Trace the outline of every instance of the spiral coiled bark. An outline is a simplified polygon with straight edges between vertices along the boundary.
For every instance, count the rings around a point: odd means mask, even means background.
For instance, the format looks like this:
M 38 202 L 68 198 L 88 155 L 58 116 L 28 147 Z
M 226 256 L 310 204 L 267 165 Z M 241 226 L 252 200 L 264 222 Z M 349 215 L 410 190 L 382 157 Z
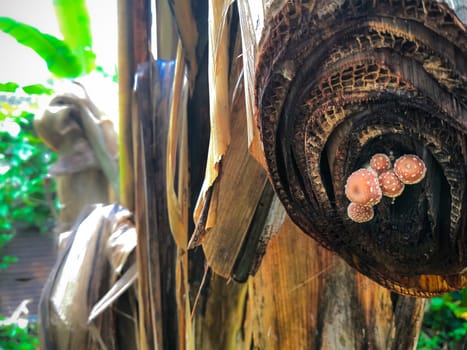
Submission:
M 467 138 L 467 37 L 464 25 L 447 5 L 427 0 L 346 0 L 335 1 L 312 1 L 288 1 L 270 11 L 274 14 L 266 25 L 260 45 L 256 71 L 256 98 L 257 116 L 270 180 L 291 218 L 309 235 L 344 258 L 350 265 L 387 287 L 404 294 L 428 296 L 467 286 L 466 216 Z M 427 166 L 427 175 L 421 183 L 407 187 L 403 194 L 395 200 L 386 197 L 376 206 L 374 219 L 366 223 L 354 223 L 345 215 L 348 202 L 344 194 L 345 179 L 358 168 L 365 167 L 374 153 L 386 153 L 395 158 L 407 153 L 419 155 Z

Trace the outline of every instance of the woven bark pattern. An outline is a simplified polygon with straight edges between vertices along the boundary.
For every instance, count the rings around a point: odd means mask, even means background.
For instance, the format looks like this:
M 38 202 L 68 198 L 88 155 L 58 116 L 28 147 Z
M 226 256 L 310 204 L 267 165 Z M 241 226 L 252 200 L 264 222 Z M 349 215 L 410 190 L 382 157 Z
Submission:
M 448 6 L 434 1 L 324 1 L 277 2 L 265 28 L 260 46 L 256 72 L 256 97 L 257 117 L 271 182 L 292 219 L 308 234 L 328 248 L 336 252 L 351 265 L 383 285 L 403 294 L 429 296 L 466 286 L 467 277 L 463 272 L 467 258 L 465 235 L 466 231 L 467 123 L 467 38 L 465 27 Z M 407 153 L 418 154 L 428 166 L 427 176 L 420 184 L 409 186 L 395 201 L 387 197 L 376 206 L 374 219 L 364 224 L 353 223 L 346 215 L 347 200 L 344 194 L 345 179 L 356 169 L 367 166 L 371 155 L 380 152 L 390 154 L 393 159 Z

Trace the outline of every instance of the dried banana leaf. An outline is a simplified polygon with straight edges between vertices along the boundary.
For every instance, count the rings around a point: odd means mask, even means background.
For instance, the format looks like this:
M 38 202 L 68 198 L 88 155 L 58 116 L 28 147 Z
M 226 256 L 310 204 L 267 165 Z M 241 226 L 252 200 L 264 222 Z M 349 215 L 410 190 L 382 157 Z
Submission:
M 188 141 L 188 113 L 187 109 L 189 85 L 186 76 L 186 68 L 182 45 L 179 41 L 177 54 L 170 106 L 166 161 L 166 181 L 167 211 L 171 231 L 177 246 L 177 257 L 175 270 L 176 282 L 176 292 L 178 316 L 179 344 L 180 348 L 194 349 L 194 338 L 192 333 L 193 329 L 190 314 L 190 298 L 187 297 L 189 289 L 189 279 L 187 246 L 189 230 L 189 192 Z
M 97 303 L 112 286 L 119 276 L 119 272 L 112 264 L 113 258 L 122 254 L 128 257 L 128 252 L 134 248 L 135 242 L 134 237 L 136 233 L 131 223 L 131 214 L 125 209 L 117 205 L 93 205 L 84 208 L 60 254 L 44 288 L 39 305 L 39 334 L 42 348 L 47 350 L 58 349 L 117 349 L 116 339 L 117 333 L 122 331 L 117 327 L 119 315 L 118 308 L 101 310 L 101 315 L 94 318 L 93 322 L 87 323 L 93 305 Z M 128 238 L 125 243 L 115 246 L 117 249 L 109 249 L 109 240 L 113 233 L 126 229 Z M 132 337 L 130 328 L 127 336 Z M 132 327 L 136 327 L 135 321 Z
M 228 76 L 230 60 L 228 51 L 230 34 L 229 15 L 229 10 L 232 0 L 217 0 L 209 2 L 209 34 L 208 49 L 209 53 L 208 57 L 209 67 L 208 75 L 210 92 L 209 97 L 211 129 L 208 156 L 204 181 L 202 187 L 194 213 L 194 220 L 196 223 L 200 219 L 203 208 L 206 204 L 207 194 L 219 174 L 220 164 L 223 157 L 230 143 L 230 112 L 229 85 Z M 216 214 L 215 209 L 210 211 L 208 219 L 206 223 L 206 229 L 213 226 L 216 220 Z M 212 209 L 216 207 L 215 202 L 211 204 Z
M 50 167 L 49 172 L 57 179 L 57 192 L 62 207 L 59 220 L 60 231 L 68 230 L 77 218 L 84 205 L 94 203 L 109 203 L 115 195 L 118 188 L 117 145 L 117 135 L 114 129 L 112 121 L 103 115 L 86 95 L 82 96 L 72 93 L 55 95 L 49 105 L 42 114 L 35 117 L 34 124 L 35 129 L 44 142 L 58 154 L 58 161 Z M 112 193 L 109 183 L 113 184 L 115 193 Z
M 183 58 L 182 47 L 179 42 L 175 69 L 174 80 L 170 105 L 170 117 L 167 143 L 166 185 L 167 203 L 170 228 L 178 247 L 184 252 L 186 249 L 188 238 L 188 183 L 189 179 L 188 164 L 188 148 L 187 117 L 188 83 L 185 74 L 185 62 Z
M 259 131 L 256 125 L 256 117 L 254 109 L 254 85 L 255 63 L 257 47 L 261 36 L 261 29 L 263 25 L 264 17 L 264 10 L 262 5 L 257 2 L 245 0 L 237 0 L 242 41 L 242 49 L 243 67 L 244 71 L 243 76 L 243 81 L 245 92 L 245 97 L 248 137 L 248 143 L 249 151 L 260 164 L 266 169 L 264 154 L 260 139 Z
M 76 113 L 74 116 L 82 128 L 84 134 L 91 146 L 97 158 L 115 193 L 119 194 L 119 176 L 117 159 L 117 145 L 116 134 L 113 128 L 113 125 L 110 119 L 104 119 L 103 116 L 99 115 L 97 107 L 88 99 L 84 99 L 72 94 L 65 94 L 56 97 L 51 102 L 51 106 L 61 106 L 65 105 Z
M 181 42 L 182 42 L 183 49 L 188 68 L 188 75 L 190 90 L 192 94 L 196 77 L 198 73 L 198 61 L 196 53 L 199 35 L 196 21 L 192 6 L 192 0 L 185 0 L 179 1 L 169 0 L 169 4 L 173 12 Z
M 210 199 L 203 208 L 202 220 L 206 219 L 204 227 L 198 221 L 198 226 L 189 244 L 189 248 L 201 243 L 209 266 L 217 273 L 226 278 L 230 278 L 237 262 L 246 250 L 242 248 L 247 244 L 256 245 L 251 241 L 247 243 L 252 236 L 250 229 L 255 225 L 253 221 L 259 212 L 266 211 L 270 204 L 271 198 L 260 204 L 267 181 L 265 171 L 251 155 L 248 151 L 245 103 L 243 89 L 239 88 L 243 83 L 241 52 L 241 38 L 238 30 L 230 36 L 235 40 L 232 46 L 232 61 L 229 68 L 228 100 L 232 101 L 229 111 L 229 133 L 231 137 L 230 145 L 223 156 L 221 167 L 222 170 L 208 193 L 207 199 Z M 263 228 L 254 231 L 259 234 Z M 201 238 L 197 237 L 199 233 Z
M 137 271 L 136 264 L 133 264 L 122 276 L 111 288 L 93 307 L 89 315 L 88 319 L 88 323 L 92 322 L 103 312 L 121 296 L 127 289 L 131 287 L 136 280 L 137 276 Z

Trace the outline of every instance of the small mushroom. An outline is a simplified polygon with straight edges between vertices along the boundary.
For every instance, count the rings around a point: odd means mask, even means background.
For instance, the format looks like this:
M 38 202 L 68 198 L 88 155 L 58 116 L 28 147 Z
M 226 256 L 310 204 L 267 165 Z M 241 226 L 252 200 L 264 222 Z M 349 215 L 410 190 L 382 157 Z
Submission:
M 348 178 L 345 187 L 345 195 L 350 201 L 361 205 L 372 206 L 378 204 L 382 197 L 382 192 L 380 187 L 377 173 L 375 171 L 367 169 L 359 169 L 351 174 Z
M 391 162 L 390 157 L 383 153 L 375 153 L 370 160 L 370 167 L 379 174 L 383 173 L 391 168 Z
M 374 216 L 374 210 L 372 206 L 368 206 L 362 205 L 352 202 L 348 205 L 347 210 L 347 214 L 350 219 L 355 222 L 360 223 L 367 222 L 371 220 Z
M 394 172 L 403 183 L 408 184 L 415 184 L 420 182 L 425 177 L 426 171 L 426 167 L 422 159 L 415 155 L 409 154 L 400 157 L 395 161 L 394 166 Z
M 379 180 L 380 184 L 383 195 L 392 198 L 398 197 L 403 191 L 405 187 L 404 183 L 400 180 L 393 170 L 388 170 L 379 175 Z

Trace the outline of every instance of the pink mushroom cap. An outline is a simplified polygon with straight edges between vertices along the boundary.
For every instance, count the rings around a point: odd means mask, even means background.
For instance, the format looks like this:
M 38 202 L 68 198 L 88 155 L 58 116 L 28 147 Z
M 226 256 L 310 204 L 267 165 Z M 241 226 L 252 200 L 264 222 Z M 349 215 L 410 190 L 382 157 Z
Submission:
M 391 167 L 391 162 L 390 157 L 383 153 L 375 153 L 370 160 L 370 167 L 379 174 L 390 169 Z
M 414 184 L 418 183 L 424 179 L 426 172 L 426 167 L 422 159 L 417 156 L 412 154 L 400 156 L 395 162 L 394 165 L 394 172 L 403 183 L 408 184 Z
M 368 206 L 362 205 L 352 202 L 348 205 L 347 210 L 347 214 L 350 219 L 355 222 L 360 223 L 367 222 L 371 220 L 374 216 L 374 210 L 372 206 Z
M 394 198 L 399 196 L 403 191 L 405 187 L 404 183 L 400 181 L 400 180 L 393 170 L 388 170 L 379 175 L 379 180 L 381 188 L 383 195 L 389 197 Z
M 351 174 L 348 178 L 345 187 L 345 195 L 350 201 L 361 205 L 372 206 L 378 204 L 382 197 L 382 192 L 380 187 L 377 173 L 375 171 L 367 169 L 359 169 Z

